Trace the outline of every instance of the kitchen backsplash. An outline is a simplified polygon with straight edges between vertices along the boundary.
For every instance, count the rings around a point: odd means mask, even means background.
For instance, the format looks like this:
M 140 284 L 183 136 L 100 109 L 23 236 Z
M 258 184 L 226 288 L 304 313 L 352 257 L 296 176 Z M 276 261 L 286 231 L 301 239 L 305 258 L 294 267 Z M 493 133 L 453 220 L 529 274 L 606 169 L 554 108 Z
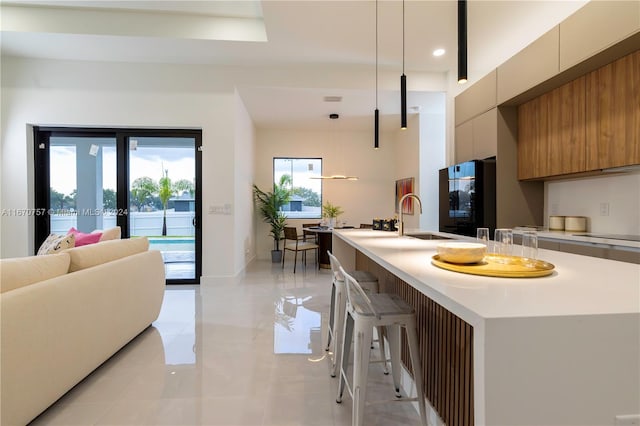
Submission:
M 545 182 L 545 226 L 548 226 L 549 215 L 586 216 L 588 220 L 587 227 L 590 232 L 640 235 L 640 172 L 617 174 L 607 174 L 595 177 Z

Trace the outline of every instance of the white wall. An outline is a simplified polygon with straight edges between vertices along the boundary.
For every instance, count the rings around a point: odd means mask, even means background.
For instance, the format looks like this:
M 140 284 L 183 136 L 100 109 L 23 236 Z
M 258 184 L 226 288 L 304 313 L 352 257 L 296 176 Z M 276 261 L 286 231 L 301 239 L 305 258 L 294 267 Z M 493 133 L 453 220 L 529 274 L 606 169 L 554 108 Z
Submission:
M 398 129 L 394 135 L 396 139 L 395 144 L 396 157 L 395 158 L 395 172 L 394 185 L 396 180 L 414 177 L 414 187 L 413 192 L 421 196 L 420 174 L 421 168 L 419 152 L 420 152 L 420 140 L 421 132 L 419 114 L 408 116 L 407 126 L 407 130 L 400 130 L 398 125 Z M 420 228 L 420 212 L 417 204 L 414 200 L 414 210 L 413 214 L 403 214 L 404 226 L 406 230 Z
M 365 132 L 346 131 L 342 132 L 277 130 L 265 129 L 258 129 L 256 145 L 256 170 L 255 183 L 263 190 L 271 189 L 273 182 L 273 157 L 323 157 L 323 174 L 336 174 L 355 175 L 359 177 L 358 181 L 323 180 L 323 202 L 329 201 L 342 207 L 345 213 L 338 219 L 356 227 L 361 223 L 371 223 L 374 217 L 390 217 L 394 215 L 396 146 L 392 134 L 380 133 L 380 149 L 373 150 L 373 130 Z M 257 258 L 262 259 L 269 259 L 272 242 L 267 225 L 258 221 L 256 232 Z M 302 223 L 308 223 L 309 219 L 289 220 L 300 229 Z
M 419 153 L 420 163 L 420 196 L 423 202 L 423 213 L 420 220 L 421 229 L 438 230 L 439 226 L 439 181 L 438 170 L 446 166 L 446 148 L 445 143 L 446 139 L 445 128 L 446 130 L 445 114 L 444 110 L 445 106 L 445 94 L 441 93 L 441 99 L 442 109 L 439 113 L 433 112 L 420 114 L 420 130 L 421 128 Z
M 596 233 L 608 233 L 640 235 L 640 172 L 612 175 L 605 175 L 596 177 L 545 182 L 545 225 L 548 225 L 548 215 L 559 215 L 584 216 L 588 217 L 588 231 Z M 607 217 L 600 214 L 600 203 L 609 203 L 609 213 Z
M 253 123 L 241 98 L 236 91 L 235 96 L 236 111 L 235 116 L 235 130 L 236 128 L 234 161 L 235 173 L 235 233 L 236 237 L 234 243 L 235 272 L 239 272 L 256 256 L 253 225 L 254 217 L 254 207 L 252 191 L 252 186 L 255 179 L 255 129 Z
M 207 67 L 148 64 L 119 64 L 88 62 L 29 60 L 2 57 L 2 68 L 2 208 L 22 209 L 33 206 L 33 185 L 29 178 L 33 169 L 27 124 L 83 126 L 111 126 L 189 128 L 201 128 L 203 132 L 203 275 L 234 276 L 242 262 L 235 262 L 236 253 L 228 249 L 236 237 L 235 229 L 253 229 L 245 205 L 236 201 L 236 185 L 230 177 L 235 176 L 235 138 L 240 139 L 243 148 L 251 147 L 251 132 L 247 114 L 238 114 L 237 99 L 232 88 L 224 89 L 216 86 Z M 28 218 L 3 216 L 2 221 L 2 257 L 24 256 L 33 253 L 32 239 L 29 235 L 30 222 Z M 234 215 L 207 215 L 209 204 L 235 204 Z M 250 174 L 244 167 L 239 174 Z M 245 183 L 251 180 L 250 176 L 244 176 Z M 234 126 L 235 115 L 240 122 Z M 245 213 L 238 216 L 238 209 Z M 242 234 L 240 241 L 246 240 Z

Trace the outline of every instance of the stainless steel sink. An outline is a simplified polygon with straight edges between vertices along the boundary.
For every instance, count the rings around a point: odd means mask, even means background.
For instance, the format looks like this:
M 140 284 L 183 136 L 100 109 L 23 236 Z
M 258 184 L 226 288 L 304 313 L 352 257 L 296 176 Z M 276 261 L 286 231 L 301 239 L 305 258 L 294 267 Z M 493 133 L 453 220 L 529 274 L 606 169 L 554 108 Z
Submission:
M 420 239 L 427 240 L 449 240 L 454 238 L 452 238 L 438 235 L 427 233 L 421 233 L 417 234 L 404 234 L 407 236 Z

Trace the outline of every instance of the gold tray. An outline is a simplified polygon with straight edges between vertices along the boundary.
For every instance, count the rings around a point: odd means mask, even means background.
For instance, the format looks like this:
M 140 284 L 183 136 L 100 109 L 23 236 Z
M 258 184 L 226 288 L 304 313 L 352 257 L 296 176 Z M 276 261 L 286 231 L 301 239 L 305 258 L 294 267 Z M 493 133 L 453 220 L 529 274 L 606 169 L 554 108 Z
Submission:
M 446 262 L 440 259 L 439 255 L 432 256 L 432 264 L 443 269 L 461 273 L 497 277 L 524 278 L 546 276 L 552 274 L 554 268 L 553 264 L 540 260 L 528 259 L 517 256 L 495 255 L 488 255 L 484 257 L 483 261 L 472 264 L 459 264 Z

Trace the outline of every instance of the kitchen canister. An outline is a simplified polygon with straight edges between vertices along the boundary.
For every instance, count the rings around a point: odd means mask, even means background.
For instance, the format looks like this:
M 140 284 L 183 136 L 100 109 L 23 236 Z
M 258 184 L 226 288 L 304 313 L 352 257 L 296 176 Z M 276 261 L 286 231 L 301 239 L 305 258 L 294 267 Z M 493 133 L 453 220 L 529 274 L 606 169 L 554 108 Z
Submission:
M 587 218 L 583 216 L 566 216 L 564 225 L 565 231 L 570 232 L 586 232 L 587 228 Z
M 565 230 L 565 216 L 549 216 L 549 230 L 552 231 L 561 231 Z

